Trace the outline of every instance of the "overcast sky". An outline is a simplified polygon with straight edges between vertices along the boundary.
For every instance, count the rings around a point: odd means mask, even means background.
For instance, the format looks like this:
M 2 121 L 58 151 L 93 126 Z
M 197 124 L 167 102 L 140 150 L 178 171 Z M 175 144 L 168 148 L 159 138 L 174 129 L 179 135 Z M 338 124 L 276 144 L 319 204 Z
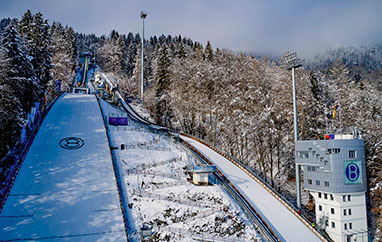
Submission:
M 214 48 L 226 48 L 236 51 L 248 51 L 263 54 L 280 55 L 288 50 L 297 51 L 299 56 L 306 58 L 328 48 L 343 45 L 361 45 L 382 43 L 382 0 L 186 0 L 83 0 L 0 0 L 0 17 L 20 18 L 28 8 L 34 13 L 40 11 L 51 22 L 55 20 L 73 27 L 77 32 L 94 33 L 98 35 L 109 34 L 113 28 L 122 33 L 141 33 L 142 23 L 139 14 L 141 10 L 148 11 L 148 16 L 145 22 L 145 36 L 167 34 L 186 36 L 203 44 L 210 40 Z

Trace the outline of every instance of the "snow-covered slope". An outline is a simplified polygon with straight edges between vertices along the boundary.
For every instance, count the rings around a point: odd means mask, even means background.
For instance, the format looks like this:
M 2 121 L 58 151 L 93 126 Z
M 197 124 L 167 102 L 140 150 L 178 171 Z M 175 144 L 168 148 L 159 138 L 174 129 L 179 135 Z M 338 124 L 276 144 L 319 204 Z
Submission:
M 20 240 L 63 239 L 67 241 L 126 241 L 123 219 L 120 206 L 117 188 L 104 126 L 96 98 L 92 95 L 65 94 L 56 103 L 47 116 L 35 139 L 18 175 L 0 216 L 0 241 L 9 240 Z M 84 140 L 74 139 L 63 139 L 69 137 L 75 137 Z
M 112 147 L 117 147 L 112 152 L 120 164 L 126 186 L 128 203 L 132 206 L 127 210 L 130 214 L 129 238 L 134 241 L 140 241 L 140 230 L 144 224 L 152 226 L 153 241 L 194 241 L 194 239 L 213 239 L 217 241 L 236 241 L 234 242 L 261 240 L 254 226 L 237 204 L 220 185 L 196 186 L 187 180 L 187 176 L 184 172 L 184 167 L 198 162 L 195 157 L 181 146 L 171 141 L 167 135 L 150 130 L 148 126 L 130 120 L 129 126 L 107 126 Z M 105 114 L 119 111 L 104 101 L 100 100 L 101 106 Z M 121 150 L 121 144 L 125 146 Z
M 202 153 L 206 157 L 217 166 L 217 167 L 233 184 L 245 197 L 252 205 L 282 241 L 304 242 L 308 241 L 311 242 L 322 241 L 317 236 L 289 210 L 277 199 L 262 186 L 241 169 L 224 157 L 203 144 L 183 135 L 180 137 L 190 144 Z

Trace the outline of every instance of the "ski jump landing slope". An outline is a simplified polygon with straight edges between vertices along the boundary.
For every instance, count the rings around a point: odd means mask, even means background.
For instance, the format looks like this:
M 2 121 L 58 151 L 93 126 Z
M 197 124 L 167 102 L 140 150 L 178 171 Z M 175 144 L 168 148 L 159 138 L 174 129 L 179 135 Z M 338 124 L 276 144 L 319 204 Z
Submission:
M 313 231 L 275 197 L 270 193 L 261 185 L 241 169 L 226 158 L 221 155 L 207 146 L 193 139 L 183 135 L 179 136 L 195 148 L 215 165 L 245 197 L 262 217 L 265 221 L 282 241 L 299 242 L 316 242 L 323 241 Z
M 41 127 L 21 168 L 0 216 L 0 241 L 37 241 L 41 240 L 58 241 L 126 241 L 124 225 L 112 163 L 104 125 L 97 101 L 94 95 L 65 94 L 56 103 L 48 114 Z

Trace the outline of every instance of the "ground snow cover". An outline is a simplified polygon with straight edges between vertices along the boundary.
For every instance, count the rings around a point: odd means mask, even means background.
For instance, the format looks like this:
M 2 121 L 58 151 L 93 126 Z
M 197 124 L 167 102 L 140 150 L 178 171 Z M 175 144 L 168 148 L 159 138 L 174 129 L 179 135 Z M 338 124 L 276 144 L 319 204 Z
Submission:
M 195 186 L 187 180 L 188 175 L 184 173 L 184 168 L 188 165 L 193 165 L 198 162 L 184 147 L 171 141 L 166 135 L 153 133 L 146 127 L 130 120 L 129 125 L 125 127 L 117 127 L 108 125 L 108 130 L 111 141 L 111 146 L 118 148 L 113 150 L 123 172 L 123 179 L 126 185 L 129 204 L 129 212 L 134 221 L 130 221 L 129 237 L 139 241 L 141 228 L 147 226 L 152 229 L 153 236 L 149 241 L 193 241 L 203 239 L 215 239 L 215 241 L 257 241 L 261 240 L 255 228 L 232 198 L 219 185 Z M 101 100 L 101 105 L 105 115 L 118 111 L 118 109 Z M 121 151 L 121 144 L 126 147 Z
M 136 112 L 143 118 L 150 121 L 150 122 L 154 122 L 153 118 L 150 115 L 146 109 L 145 109 L 143 104 L 142 103 L 134 102 L 134 101 L 129 103 Z

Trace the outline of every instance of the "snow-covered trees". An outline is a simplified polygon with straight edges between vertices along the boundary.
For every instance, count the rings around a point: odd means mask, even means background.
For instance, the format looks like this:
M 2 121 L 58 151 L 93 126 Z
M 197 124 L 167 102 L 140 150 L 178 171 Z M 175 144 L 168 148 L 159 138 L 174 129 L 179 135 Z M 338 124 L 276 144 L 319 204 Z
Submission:
M 52 56 L 51 60 L 52 60 L 53 67 L 51 70 L 53 79 L 51 81 L 48 86 L 48 90 L 51 92 L 54 91 L 55 85 L 55 80 L 61 80 L 61 87 L 63 91 L 71 84 L 74 73 L 74 70 L 76 58 L 74 54 L 75 52 L 75 38 L 73 29 L 69 27 L 63 27 L 60 23 L 54 22 L 53 23 L 50 29 L 50 33 L 52 37 L 52 43 L 51 48 Z
M 8 84 L 12 89 L 15 96 L 19 99 L 24 115 L 28 112 L 33 105 L 34 102 L 38 101 L 38 96 L 41 92 L 41 86 L 39 85 L 37 77 L 35 71 L 31 62 L 32 57 L 31 57 L 24 52 L 22 44 L 23 44 L 21 37 L 16 28 L 13 24 L 10 24 L 3 34 L 1 44 L 6 53 L 7 62 L 9 63 L 9 67 L 7 72 L 6 79 Z
M 250 166 L 280 192 L 285 192 L 282 188 L 286 181 L 294 177 L 293 150 L 293 113 L 291 79 L 290 73 L 267 59 L 260 60 L 244 54 L 238 54 L 225 50 L 213 51 L 209 41 L 205 48 L 199 43 L 186 44 L 180 37 L 170 38 L 162 36 L 158 39 L 152 36 L 149 43 L 156 48 L 147 47 L 146 63 L 151 63 L 152 73 L 145 73 L 146 88 L 145 95 L 145 103 L 148 109 L 160 124 L 170 126 L 201 138 L 212 143 L 226 153 Z M 299 136 L 303 139 L 310 139 L 324 133 L 328 129 L 353 126 L 358 127 L 364 135 L 367 152 L 367 160 L 373 185 L 382 183 L 382 170 L 380 164 L 382 156 L 377 153 L 382 150 L 382 144 L 378 139 L 382 134 L 380 129 L 381 123 L 381 89 L 378 83 L 382 83 L 377 69 L 364 76 L 356 76 L 353 69 L 344 64 L 342 60 L 334 60 L 325 69 L 311 70 L 302 67 L 296 71 L 299 127 Z M 341 124 L 338 116 L 332 117 L 334 105 L 341 102 Z M 140 52 L 133 73 L 140 74 Z M 161 66 L 163 56 L 167 55 L 169 66 Z M 374 199 L 374 207 L 382 205 L 382 199 Z M 158 94 L 166 98 L 165 106 L 159 101 Z M 166 70 L 166 75 L 158 75 L 159 70 Z M 382 185 L 374 194 L 381 194 Z M 381 215 L 382 211 L 374 209 L 375 213 Z M 164 49 L 168 52 L 164 55 Z
M 127 49 L 124 35 L 120 35 L 117 31 L 113 30 L 110 35 L 110 36 L 103 44 L 98 50 L 97 55 L 97 62 L 104 71 L 108 72 L 112 72 L 119 75 L 127 73 Z
M 28 10 L 22 17 L 20 21 L 7 19 L 2 20 L 0 26 L 1 39 L 0 40 L 0 97 L 1 129 L 0 133 L 1 139 L 0 160 L 7 154 L 8 150 L 18 142 L 21 127 L 24 123 L 27 115 L 36 102 L 42 102 L 46 92 L 47 86 L 53 86 L 52 78 L 63 80 L 67 84 L 70 80 L 70 74 L 73 68 L 74 60 L 76 53 L 76 43 L 73 29 L 68 27 L 64 28 L 59 24 L 55 23 L 50 27 L 46 19 L 44 19 L 41 13 L 32 14 L 32 12 Z M 54 65 L 52 70 L 52 60 Z
M 51 59 L 51 53 L 49 49 L 51 44 L 51 34 L 50 36 L 48 21 L 41 16 L 43 15 L 39 12 L 34 15 L 33 16 L 29 9 L 24 15 L 20 21 L 18 25 L 18 29 L 20 33 L 22 38 L 25 40 L 24 44 L 24 48 L 26 52 L 31 58 L 31 62 L 37 78 L 38 82 L 42 87 L 46 87 L 47 83 L 51 80 L 51 74 L 50 69 L 52 68 Z M 43 94 L 39 94 L 40 99 Z
M 8 81 L 8 75 L 10 74 L 11 66 L 8 56 L 4 48 L 0 47 L 0 125 L 0 141 L 2 145 L 0 147 L 0 157 L 4 156 L 12 146 L 16 144 L 17 140 L 9 137 L 17 137 L 20 132 L 20 128 L 22 123 L 22 119 L 20 115 L 21 111 L 20 102 L 15 94 L 14 88 L 12 87 L 12 83 Z
M 208 61 L 212 61 L 213 59 L 213 52 L 212 47 L 210 43 L 210 41 L 208 41 L 205 49 L 205 56 Z
M 266 59 L 261 60 L 247 55 L 218 49 L 214 50 L 209 40 L 205 45 L 180 36 L 154 36 L 147 40 L 142 40 L 139 34 L 120 34 L 114 30 L 108 37 L 74 33 L 72 28 L 54 22 L 50 29 L 40 13 L 34 15 L 28 10 L 19 22 L 7 19 L 0 22 L 1 37 L 0 60 L 0 91 L 1 133 L 2 145 L 1 156 L 12 144 L 10 137 L 17 136 L 18 128 L 23 121 L 22 116 L 28 112 L 33 102 L 41 100 L 47 84 L 53 89 L 54 80 L 61 79 L 64 87 L 69 84 L 77 52 L 93 52 L 97 63 L 103 70 L 116 74 L 125 97 L 138 97 L 140 92 L 141 68 L 141 46 L 143 41 L 145 48 L 145 105 L 157 122 L 199 137 L 213 144 L 226 153 L 248 165 L 277 189 L 281 190 L 285 180 L 294 176 L 293 155 L 293 113 L 290 73 Z M 304 139 L 312 138 L 330 128 L 357 126 L 363 133 L 366 145 L 370 187 L 375 188 L 370 194 L 375 216 L 382 217 L 381 205 L 382 183 L 382 145 L 381 141 L 382 111 L 381 47 L 369 48 L 339 48 L 319 57 L 311 70 L 300 68 L 296 71 L 299 127 L 299 136 Z M 332 113 L 335 104 L 341 103 L 341 125 L 338 115 L 333 120 Z
M 171 127 L 172 111 L 170 104 L 170 87 L 171 83 L 170 72 L 169 67 L 170 69 L 170 62 L 168 54 L 167 47 L 164 42 L 161 47 L 157 51 L 157 58 L 155 61 L 154 78 L 157 82 L 156 85 L 155 104 L 156 108 L 155 119 L 157 123 L 162 123 L 167 126 Z

